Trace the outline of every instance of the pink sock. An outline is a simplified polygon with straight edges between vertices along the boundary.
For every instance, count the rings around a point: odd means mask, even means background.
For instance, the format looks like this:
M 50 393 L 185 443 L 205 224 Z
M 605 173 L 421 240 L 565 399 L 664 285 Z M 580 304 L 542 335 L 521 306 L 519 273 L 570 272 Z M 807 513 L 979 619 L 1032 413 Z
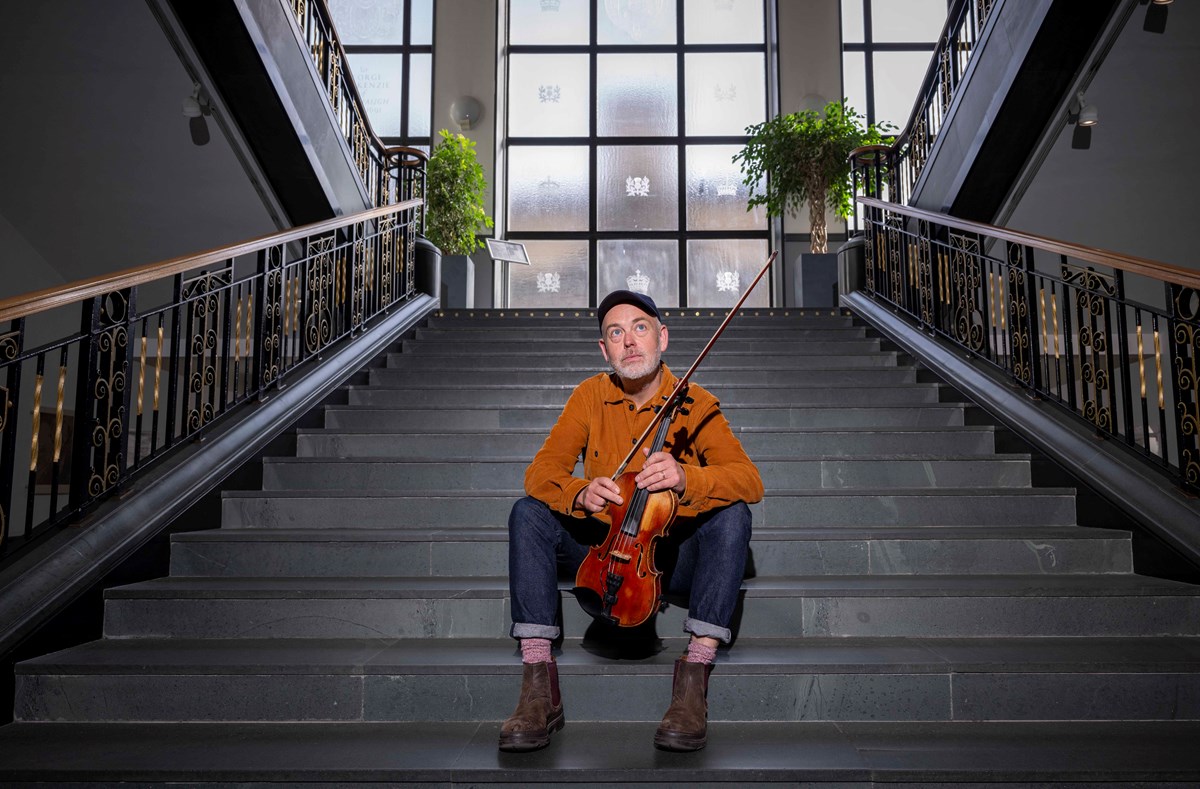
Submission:
M 525 638 L 520 640 L 520 646 L 522 654 L 522 662 L 528 664 L 550 662 L 553 660 L 551 652 L 551 643 L 549 639 L 539 638 Z
M 710 664 L 714 661 L 716 654 L 716 648 L 707 646 L 698 641 L 691 641 L 688 646 L 686 661 L 693 663 Z

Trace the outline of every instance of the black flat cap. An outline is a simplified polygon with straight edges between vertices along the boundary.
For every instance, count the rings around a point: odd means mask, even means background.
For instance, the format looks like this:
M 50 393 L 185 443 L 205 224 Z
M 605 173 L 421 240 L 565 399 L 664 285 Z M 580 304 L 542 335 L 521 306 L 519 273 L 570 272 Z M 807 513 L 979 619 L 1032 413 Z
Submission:
M 654 301 L 647 295 L 627 290 L 617 290 L 608 294 L 600 303 L 597 309 L 597 314 L 600 327 L 604 327 L 604 319 L 608 311 L 620 304 L 630 304 L 661 321 L 661 316 Z

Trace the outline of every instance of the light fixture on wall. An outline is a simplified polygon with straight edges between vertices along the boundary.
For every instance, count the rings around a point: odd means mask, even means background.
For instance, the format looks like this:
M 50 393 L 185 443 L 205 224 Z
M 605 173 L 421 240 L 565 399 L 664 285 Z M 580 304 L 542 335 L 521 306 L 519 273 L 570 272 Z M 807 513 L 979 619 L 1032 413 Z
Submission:
M 1069 106 L 1067 119 L 1069 123 L 1075 126 L 1072 136 L 1072 149 L 1090 149 L 1092 128 L 1098 124 L 1098 112 L 1095 106 L 1087 102 L 1083 91 L 1078 91 Z
M 1167 21 L 1168 13 L 1168 7 L 1174 0 L 1150 0 L 1144 20 L 1143 27 L 1143 31 L 1159 34 L 1164 33 Z M 1141 4 L 1147 4 L 1147 0 L 1141 0 Z
M 458 126 L 460 130 L 470 130 L 482 115 L 483 107 L 477 99 L 469 96 L 461 96 L 451 104 L 450 113 L 451 118 Z
M 183 100 L 182 111 L 184 116 L 189 118 L 189 127 L 192 143 L 198 146 L 203 146 L 209 142 L 210 136 L 205 117 L 211 115 L 212 107 L 210 98 L 206 90 L 198 83 L 194 83 L 192 94 Z

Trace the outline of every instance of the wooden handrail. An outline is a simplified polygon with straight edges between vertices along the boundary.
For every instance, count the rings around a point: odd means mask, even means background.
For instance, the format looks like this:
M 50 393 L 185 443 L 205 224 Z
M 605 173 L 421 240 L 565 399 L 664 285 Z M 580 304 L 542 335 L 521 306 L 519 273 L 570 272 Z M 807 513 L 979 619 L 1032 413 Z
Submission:
M 1070 243 L 1038 235 L 953 217 L 947 215 L 867 197 L 857 197 L 857 202 L 870 207 L 877 208 L 953 228 L 1043 250 L 1075 259 L 1195 289 L 1200 289 L 1200 272 L 1156 261 L 1097 248 Z
M 404 202 L 367 210 L 350 216 L 343 216 L 259 237 L 217 249 L 126 269 L 7 299 L 0 301 L 0 322 L 16 319 L 157 280 L 204 266 L 223 262 L 236 257 L 309 236 L 331 231 L 349 224 L 366 221 L 390 214 L 419 207 L 424 203 L 421 199 L 412 199 Z
M 856 162 L 867 164 L 871 163 L 882 153 L 889 153 L 894 150 L 894 146 L 881 144 L 872 144 L 858 147 L 852 150 L 848 157 L 849 161 L 853 163 Z M 874 154 L 869 159 L 867 154 Z
M 428 161 L 429 155 L 420 149 L 407 146 L 394 146 L 382 149 L 384 153 L 389 156 L 401 155 L 412 157 L 414 161 L 399 161 L 397 164 L 404 167 L 415 167 L 423 164 Z

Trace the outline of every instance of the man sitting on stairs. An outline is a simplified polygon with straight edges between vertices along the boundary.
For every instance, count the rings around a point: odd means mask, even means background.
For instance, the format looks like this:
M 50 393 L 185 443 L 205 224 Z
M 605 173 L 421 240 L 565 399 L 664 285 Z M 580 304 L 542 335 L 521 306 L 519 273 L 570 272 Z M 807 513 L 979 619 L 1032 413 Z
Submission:
M 618 485 L 609 477 L 642 433 L 679 379 L 660 361 L 668 345 L 668 331 L 651 297 L 620 289 L 605 297 L 597 310 L 601 330 L 600 351 L 615 373 L 594 375 L 578 385 L 525 474 L 526 497 L 515 503 L 509 518 L 509 567 L 513 637 L 519 639 L 524 670 L 518 706 L 501 728 L 499 748 L 507 752 L 543 748 L 565 721 L 551 642 L 559 637 L 557 568 L 575 572 L 589 551 L 581 539 L 607 534 L 609 503 L 622 504 Z M 731 640 L 729 628 L 743 577 L 751 531 L 750 505 L 763 497 L 762 481 L 711 394 L 692 383 L 687 414 L 677 415 L 663 451 L 651 453 L 647 446 L 631 465 L 637 486 L 651 492 L 672 489 L 679 495 L 679 512 L 666 541 L 679 548 L 672 570 L 664 574 L 666 592 L 689 595 L 689 611 L 683 629 L 691 634 L 686 655 L 675 662 L 672 699 L 653 741 L 659 749 L 693 751 L 706 746 L 708 680 L 718 644 Z M 582 454 L 584 479 L 571 475 Z

